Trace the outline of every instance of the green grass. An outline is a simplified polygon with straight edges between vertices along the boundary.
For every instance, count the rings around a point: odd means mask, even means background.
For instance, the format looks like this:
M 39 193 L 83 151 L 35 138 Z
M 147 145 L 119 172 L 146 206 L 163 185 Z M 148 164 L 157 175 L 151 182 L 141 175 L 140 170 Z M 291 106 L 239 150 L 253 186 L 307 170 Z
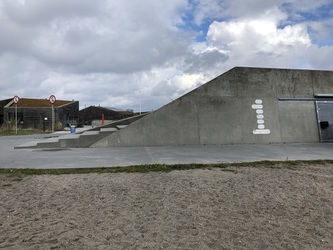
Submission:
M 293 169 L 300 166 L 304 165 L 317 164 L 324 165 L 329 164 L 333 164 L 333 160 L 312 160 L 310 161 L 263 161 L 255 162 L 233 163 L 205 164 L 179 164 L 169 165 L 163 164 L 141 165 L 136 165 L 124 167 L 108 167 L 86 168 L 64 169 L 0 169 L 0 174 L 10 175 L 14 180 L 18 181 L 22 180 L 25 176 L 34 175 L 52 175 L 75 174 L 102 173 L 137 173 L 160 172 L 168 172 L 178 170 L 206 169 L 209 170 L 216 169 L 220 169 L 223 171 L 228 171 L 236 173 L 238 171 L 232 168 L 249 167 L 265 167 L 279 169 L 283 168 L 288 169 Z

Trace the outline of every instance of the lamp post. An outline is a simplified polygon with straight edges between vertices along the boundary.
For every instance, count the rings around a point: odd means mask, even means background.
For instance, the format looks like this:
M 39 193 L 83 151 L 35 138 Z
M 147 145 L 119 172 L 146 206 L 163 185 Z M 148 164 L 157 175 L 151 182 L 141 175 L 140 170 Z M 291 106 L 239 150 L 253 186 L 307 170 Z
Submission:
M 139 91 L 140 95 L 140 116 L 141 114 L 141 91 Z

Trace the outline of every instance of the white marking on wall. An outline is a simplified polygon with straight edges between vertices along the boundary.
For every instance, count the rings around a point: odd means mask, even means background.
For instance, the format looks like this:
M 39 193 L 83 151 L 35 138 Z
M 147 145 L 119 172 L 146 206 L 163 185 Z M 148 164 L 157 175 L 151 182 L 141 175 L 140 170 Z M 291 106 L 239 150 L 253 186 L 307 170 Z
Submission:
M 252 107 L 254 109 L 263 109 L 263 105 L 259 105 L 253 104 Z
M 257 124 L 257 129 L 253 130 L 253 134 L 259 135 L 270 134 L 270 130 L 269 129 L 265 129 L 264 120 L 264 113 L 263 109 L 262 100 L 260 99 L 256 99 L 255 102 L 256 103 L 252 105 L 252 109 L 254 109 L 256 110 Z

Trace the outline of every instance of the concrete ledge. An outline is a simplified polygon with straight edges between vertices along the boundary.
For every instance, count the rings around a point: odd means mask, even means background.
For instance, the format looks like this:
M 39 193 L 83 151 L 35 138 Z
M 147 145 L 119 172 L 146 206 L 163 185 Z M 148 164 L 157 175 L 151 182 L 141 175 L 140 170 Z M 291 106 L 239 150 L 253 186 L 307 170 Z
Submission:
M 100 136 L 100 132 L 98 131 L 88 131 L 90 132 L 86 132 L 80 136 L 79 141 L 79 143 L 77 147 L 88 147 L 95 142 L 99 140 Z
M 71 135 L 67 135 L 60 137 L 58 138 L 60 139 L 78 139 L 80 136 L 80 134 L 69 134 Z
M 86 136 L 95 135 L 99 135 L 100 132 L 98 131 L 86 131 L 82 133 L 81 136 Z
M 14 149 L 22 149 L 35 148 L 37 147 L 37 143 L 39 142 L 36 141 L 30 141 L 32 142 L 28 142 L 14 147 Z
M 60 141 L 44 141 L 46 142 L 41 142 L 37 143 L 37 147 L 35 148 L 59 148 L 61 144 L 60 145 Z
M 122 129 L 127 127 L 129 125 L 118 125 L 116 126 L 118 129 Z
M 79 143 L 79 136 L 78 138 L 72 137 L 74 138 L 70 137 L 72 138 L 65 138 L 67 139 L 63 138 L 59 139 L 60 144 L 60 148 L 74 148 L 78 147 Z
M 34 141 L 28 142 L 18 146 L 15 146 L 14 149 L 20 149 L 37 148 L 41 145 L 45 144 L 47 148 L 48 147 L 55 147 L 51 144 L 55 144 L 58 143 L 59 138 L 46 138 L 48 139 Z M 45 148 L 44 146 L 41 148 Z
M 115 128 L 101 128 L 100 131 L 101 133 L 106 132 L 115 132 L 119 130 Z

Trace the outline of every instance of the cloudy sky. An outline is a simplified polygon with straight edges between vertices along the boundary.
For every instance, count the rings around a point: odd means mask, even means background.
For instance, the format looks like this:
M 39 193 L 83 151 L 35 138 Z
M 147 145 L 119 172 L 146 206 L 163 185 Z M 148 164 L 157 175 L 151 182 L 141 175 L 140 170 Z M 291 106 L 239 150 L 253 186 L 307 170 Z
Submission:
M 144 110 L 155 110 L 213 78 L 236 66 L 247 66 L 333 70 L 333 0 L 170 0 L 166 1 L 146 0 L 0 0 L 0 99 L 11 98 L 15 95 L 26 98 L 47 98 L 53 93 L 59 100 L 80 100 L 80 108 L 96 105 L 107 106 L 125 109 Z

